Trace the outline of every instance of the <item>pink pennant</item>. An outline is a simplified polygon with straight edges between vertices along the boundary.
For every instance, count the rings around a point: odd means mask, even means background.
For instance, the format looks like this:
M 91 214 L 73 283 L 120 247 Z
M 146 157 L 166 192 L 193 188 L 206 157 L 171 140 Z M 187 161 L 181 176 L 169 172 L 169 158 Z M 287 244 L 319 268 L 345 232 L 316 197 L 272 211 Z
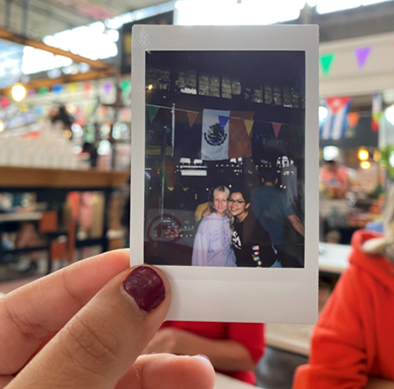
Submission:
M 280 123 L 272 123 L 273 129 L 274 129 L 275 137 L 278 138 L 279 133 L 281 129 L 282 124 Z
M 363 48 L 359 48 L 355 49 L 355 55 L 357 60 L 358 68 L 361 69 L 364 67 L 367 60 L 371 51 L 371 47 L 361 47 Z

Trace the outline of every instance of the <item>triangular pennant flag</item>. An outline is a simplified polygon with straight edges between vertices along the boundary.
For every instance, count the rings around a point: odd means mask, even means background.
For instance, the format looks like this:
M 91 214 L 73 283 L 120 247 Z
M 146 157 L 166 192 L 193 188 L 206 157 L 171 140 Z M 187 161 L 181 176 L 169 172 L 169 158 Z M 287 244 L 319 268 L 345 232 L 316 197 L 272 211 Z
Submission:
M 328 76 L 329 73 L 331 69 L 335 55 L 334 53 L 327 53 L 329 54 L 324 54 L 320 56 L 320 64 L 322 71 L 322 73 L 324 77 Z
M 249 120 L 245 119 L 244 122 L 247 132 L 248 136 L 250 135 L 254 122 L 253 120 Z
M 190 127 L 192 127 L 198 115 L 198 112 L 187 111 L 187 114 Z
M 275 136 L 277 139 L 282 125 L 281 123 L 272 123 L 273 128 L 274 130 Z
M 364 67 L 368 57 L 371 51 L 371 47 L 361 47 L 363 48 L 359 48 L 355 49 L 355 55 L 357 60 L 358 68 L 361 69 Z
M 229 119 L 229 117 L 225 116 L 218 116 L 219 120 L 219 124 L 223 130 L 226 125 Z
M 149 117 L 149 118 L 151 124 L 155 118 L 156 115 L 159 109 L 159 107 L 150 105 L 147 105 L 147 109 Z
M 357 125 L 359 120 L 360 114 L 357 112 L 351 112 L 347 114 L 347 119 L 348 123 L 351 128 L 355 128 Z

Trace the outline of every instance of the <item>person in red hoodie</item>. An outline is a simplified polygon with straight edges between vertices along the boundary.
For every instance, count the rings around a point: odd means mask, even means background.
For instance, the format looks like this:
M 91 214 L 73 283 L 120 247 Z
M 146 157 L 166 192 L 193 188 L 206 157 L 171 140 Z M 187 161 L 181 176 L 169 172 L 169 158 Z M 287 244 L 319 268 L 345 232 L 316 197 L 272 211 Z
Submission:
M 352 251 L 349 258 L 349 267 L 341 276 L 315 327 L 311 342 L 311 353 L 308 365 L 301 366 L 297 369 L 294 380 L 293 389 L 333 389 L 355 389 L 364 388 L 387 389 L 394 388 L 394 187 L 388 197 L 384 214 L 385 236 L 380 234 L 363 230 L 355 232 L 352 238 Z

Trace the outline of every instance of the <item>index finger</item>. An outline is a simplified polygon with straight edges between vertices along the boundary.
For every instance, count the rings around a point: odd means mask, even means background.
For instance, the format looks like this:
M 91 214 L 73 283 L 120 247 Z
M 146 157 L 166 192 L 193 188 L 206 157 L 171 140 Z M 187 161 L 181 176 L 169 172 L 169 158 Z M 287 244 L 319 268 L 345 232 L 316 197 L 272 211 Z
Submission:
M 16 290 L 0 300 L 0 342 L 1 346 L 0 359 L 0 375 L 12 375 L 21 369 L 46 337 L 62 328 L 109 280 L 129 267 L 129 250 L 117 250 L 84 260 L 76 263 L 59 271 Z

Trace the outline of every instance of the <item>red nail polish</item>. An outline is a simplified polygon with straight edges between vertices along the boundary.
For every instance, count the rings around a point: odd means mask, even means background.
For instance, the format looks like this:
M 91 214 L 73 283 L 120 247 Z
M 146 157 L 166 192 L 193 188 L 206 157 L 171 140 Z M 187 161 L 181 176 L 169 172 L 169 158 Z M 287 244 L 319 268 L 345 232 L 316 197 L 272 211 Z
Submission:
M 141 310 L 149 313 L 163 301 L 165 297 L 165 289 L 163 281 L 156 271 L 149 267 L 141 266 L 132 270 L 131 272 L 123 282 L 124 289 L 129 295 L 133 297 L 136 303 Z

